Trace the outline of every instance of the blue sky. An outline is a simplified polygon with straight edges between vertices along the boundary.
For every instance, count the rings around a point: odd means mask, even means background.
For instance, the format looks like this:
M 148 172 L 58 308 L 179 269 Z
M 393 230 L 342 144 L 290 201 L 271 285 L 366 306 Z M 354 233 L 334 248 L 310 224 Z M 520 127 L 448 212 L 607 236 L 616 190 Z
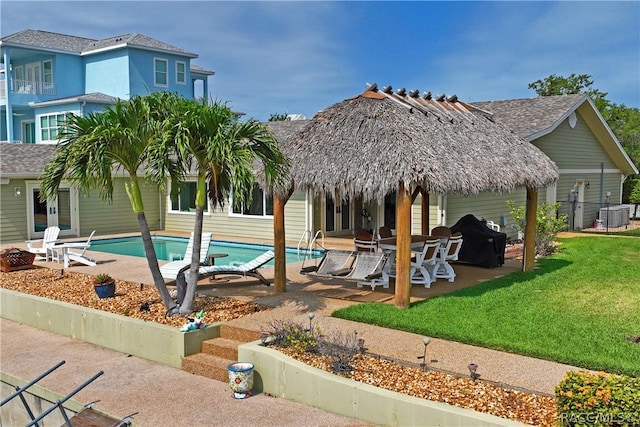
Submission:
M 198 54 L 195 63 L 217 73 L 209 79 L 211 97 L 230 103 L 232 108 L 260 120 L 267 120 L 272 113 L 301 113 L 310 117 L 320 110 L 362 92 L 366 83 L 454 95 L 467 102 L 536 97 L 527 84 L 550 75 L 588 74 L 593 77 L 595 88 L 608 93 L 609 101 L 640 108 L 640 1 L 492 2 L 448 2 L 426 1 L 398 2 L 364 1 L 339 2 L 335 1 L 233 2 L 205 1 L 27 1 L 1 0 L 0 7 L 2 37 L 29 28 L 99 39 L 131 32 L 138 32 Z

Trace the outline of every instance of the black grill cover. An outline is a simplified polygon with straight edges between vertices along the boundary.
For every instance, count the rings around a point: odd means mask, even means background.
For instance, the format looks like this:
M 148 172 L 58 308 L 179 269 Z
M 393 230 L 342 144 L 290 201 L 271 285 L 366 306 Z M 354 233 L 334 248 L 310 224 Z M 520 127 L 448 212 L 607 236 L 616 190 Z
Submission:
M 461 218 L 451 229 L 451 233 L 460 232 L 463 236 L 463 243 L 458 256 L 458 262 L 459 262 L 491 268 L 501 266 L 504 262 L 507 234 L 495 231 L 487 227 L 485 221 L 478 220 L 475 216 L 470 214 Z

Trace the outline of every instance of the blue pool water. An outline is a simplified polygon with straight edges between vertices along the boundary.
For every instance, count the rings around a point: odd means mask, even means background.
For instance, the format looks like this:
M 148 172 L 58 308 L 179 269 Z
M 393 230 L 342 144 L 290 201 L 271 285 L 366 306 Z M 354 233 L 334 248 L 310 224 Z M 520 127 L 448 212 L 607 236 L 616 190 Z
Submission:
M 208 253 L 221 253 L 228 254 L 228 257 L 218 259 L 216 263 L 222 265 L 234 262 L 248 262 L 268 250 L 273 249 L 272 245 L 251 244 L 218 240 L 212 240 Z M 134 236 L 95 240 L 91 242 L 90 250 L 123 255 L 145 257 L 141 236 Z M 182 259 L 186 250 L 188 239 L 179 237 L 156 235 L 152 237 L 158 260 L 167 260 Z M 301 261 L 305 254 L 301 252 L 299 257 L 297 249 L 288 247 L 286 251 L 287 263 Z M 310 254 L 310 258 L 318 258 L 322 256 L 322 251 L 315 250 Z M 272 261 L 266 265 L 274 265 Z

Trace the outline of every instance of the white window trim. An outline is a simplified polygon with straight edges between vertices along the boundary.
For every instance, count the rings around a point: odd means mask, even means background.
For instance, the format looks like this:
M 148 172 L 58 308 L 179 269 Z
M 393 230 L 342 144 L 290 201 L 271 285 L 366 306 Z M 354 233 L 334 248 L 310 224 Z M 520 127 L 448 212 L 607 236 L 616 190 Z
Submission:
M 195 211 L 187 211 L 175 210 L 172 208 L 171 191 L 171 185 L 170 182 L 166 199 L 167 199 L 167 214 L 188 215 L 195 215 Z M 205 215 L 211 215 L 210 209 L 210 205 L 207 199 L 207 204 L 203 213 Z M 197 184 L 197 180 L 193 179 L 194 180 L 188 179 L 183 183 L 192 182 Z
M 24 67 L 25 66 L 21 65 L 13 68 L 13 75 L 12 77 L 18 80 L 25 80 L 24 73 Z M 17 77 L 18 72 L 19 70 L 21 75 L 22 73 L 22 78 L 20 79 Z
M 168 87 L 169 85 L 169 64 L 167 59 L 163 58 L 154 57 L 153 61 L 154 77 L 154 86 L 159 87 Z M 158 83 L 157 79 L 157 75 L 158 71 L 156 67 L 158 61 L 163 61 L 166 65 L 165 70 L 166 80 L 165 78 L 166 83 L 162 84 L 163 83 Z
M 186 62 L 182 61 L 176 61 L 175 66 L 176 84 L 185 85 L 186 85 L 187 75 L 187 71 Z M 184 80 L 180 81 L 181 80 L 178 80 L 179 73 L 178 68 L 179 64 L 182 64 L 184 68 L 183 74 L 184 76 Z
M 42 63 L 42 82 L 48 84 L 52 84 L 55 82 L 54 81 L 53 60 L 44 60 Z M 51 69 L 50 67 L 51 73 L 51 80 L 50 82 L 46 82 L 45 79 L 45 74 L 46 76 L 45 69 L 45 65 L 46 63 L 50 63 L 51 65 Z
M 53 113 L 40 114 L 36 116 L 36 143 L 52 144 L 56 144 L 59 140 L 58 138 L 54 139 L 45 139 L 47 140 L 42 139 L 42 129 L 41 122 L 42 124 L 41 117 L 48 117 L 54 115 L 62 115 L 66 116 L 68 114 L 77 114 L 73 111 L 60 111 Z
M 266 219 L 273 218 L 273 215 L 266 214 L 265 212 L 267 204 L 266 203 L 266 194 L 264 190 L 262 190 L 263 202 L 263 215 L 247 215 L 243 213 L 239 213 L 233 212 L 233 192 L 229 198 L 229 203 L 228 214 L 230 217 L 247 218 L 262 219 Z

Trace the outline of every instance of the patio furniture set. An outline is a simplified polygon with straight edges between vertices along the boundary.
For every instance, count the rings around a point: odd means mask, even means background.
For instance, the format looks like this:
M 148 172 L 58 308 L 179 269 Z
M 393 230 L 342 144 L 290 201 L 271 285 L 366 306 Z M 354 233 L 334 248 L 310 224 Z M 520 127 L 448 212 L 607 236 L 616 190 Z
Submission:
M 317 276 L 339 278 L 356 281 L 356 287 L 370 286 L 374 291 L 376 286 L 389 287 L 390 278 L 395 277 L 396 237 L 380 237 L 376 239 L 371 233 L 361 230 L 355 233 L 353 251 L 343 250 L 327 250 L 323 258 L 317 266 L 303 267 L 300 273 L 312 273 Z M 457 260 L 463 241 L 461 233 L 453 233 L 446 227 L 437 227 L 432 230 L 432 235 L 412 235 L 411 249 L 414 255 L 412 259 L 410 274 L 412 284 L 422 284 L 427 288 L 438 279 L 445 279 L 451 282 L 455 280 L 456 274 L 450 262 Z M 385 229 L 381 235 L 390 235 Z

